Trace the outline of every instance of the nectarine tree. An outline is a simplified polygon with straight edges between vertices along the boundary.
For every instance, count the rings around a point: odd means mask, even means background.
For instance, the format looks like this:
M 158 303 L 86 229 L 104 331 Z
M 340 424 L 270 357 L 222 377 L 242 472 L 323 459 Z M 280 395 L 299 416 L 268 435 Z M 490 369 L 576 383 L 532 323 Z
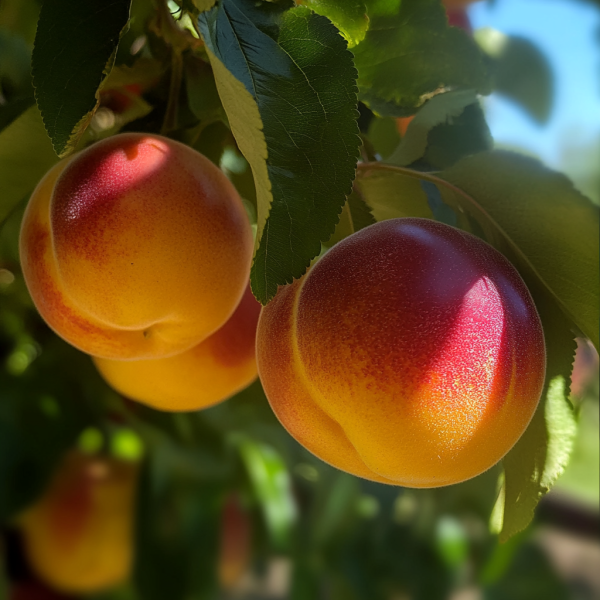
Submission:
M 593 383 L 568 396 L 576 338 L 598 348 L 598 207 L 565 177 L 529 156 L 495 149 L 481 97 L 506 92 L 532 112 L 532 101 L 518 91 L 517 81 L 535 82 L 536 115 L 546 118 L 551 102 L 549 67 L 540 50 L 509 36 L 502 37 L 505 54 L 469 26 L 466 0 L 88 0 L 5 0 L 0 7 L 0 593 L 38 578 L 61 596 L 101 593 L 102 600 L 209 600 L 229 591 L 269 597 L 443 600 L 462 586 L 480 587 L 482 595 L 504 597 L 507 583 L 539 591 L 557 576 L 523 532 L 506 551 L 496 545 L 530 526 L 537 505 L 566 468 L 573 446 L 577 473 L 561 483 L 566 494 L 595 499 L 587 442 L 578 441 L 577 413 L 595 405 Z M 144 457 L 136 466 L 124 461 L 141 443 Z

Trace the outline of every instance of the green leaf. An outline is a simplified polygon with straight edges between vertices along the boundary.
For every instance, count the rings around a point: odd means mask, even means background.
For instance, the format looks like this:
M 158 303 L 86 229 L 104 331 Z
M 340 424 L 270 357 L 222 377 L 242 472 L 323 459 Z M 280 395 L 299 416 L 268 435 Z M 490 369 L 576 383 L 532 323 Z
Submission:
M 476 219 L 485 232 L 487 241 L 497 246 L 509 248 L 514 255 L 513 261 L 522 274 L 531 272 L 573 322 L 598 348 L 599 316 L 599 209 L 578 192 L 564 175 L 549 170 L 536 160 L 505 151 L 494 151 L 481 153 L 459 161 L 456 165 L 441 173 L 442 178 L 466 194 L 466 196 L 446 186 L 440 188 L 444 200 L 451 205 L 460 207 Z
M 112 89 L 125 87 L 133 84 L 137 84 L 143 87 L 149 86 L 158 81 L 163 74 L 165 70 L 164 64 L 155 59 L 143 57 L 138 59 L 131 65 L 118 65 L 113 67 L 102 83 L 102 90 Z
M 35 102 L 31 82 L 30 64 L 31 60 L 31 52 L 29 47 L 23 39 L 0 26 L 0 131 L 16 119 Z
M 449 27 L 444 9 L 438 0 L 368 0 L 367 11 L 371 22 L 364 40 L 353 49 L 359 75 L 358 82 L 361 99 L 377 113 L 386 116 L 405 116 L 412 113 L 429 99 L 437 94 L 454 89 L 472 89 L 479 93 L 489 93 L 490 89 L 487 72 L 479 49 L 473 40 L 463 31 L 454 27 Z
M 394 152 L 400 142 L 401 138 L 397 125 L 396 119 L 389 117 L 380 118 L 374 117 L 371 122 L 368 129 L 368 141 L 372 144 L 374 152 L 386 160 Z
M 186 598 L 215 598 L 216 577 L 219 546 L 219 499 L 224 491 L 209 479 L 198 481 L 193 478 L 176 476 L 177 461 L 165 456 L 169 444 L 162 444 L 157 446 L 145 463 L 137 496 L 136 516 L 135 561 L 133 568 L 133 580 L 141 598 L 148 600 L 182 600 Z M 192 586 L 196 587 L 198 576 L 202 579 L 201 588 L 192 590 Z M 180 452 L 180 456 L 192 458 L 186 452 Z M 167 465 L 160 465 L 163 460 Z
M 290 544 L 291 529 L 297 519 L 297 509 L 291 487 L 291 481 L 285 463 L 276 451 L 270 446 L 247 439 L 243 439 L 239 445 L 240 453 L 256 495 L 262 507 L 266 523 L 274 544 L 281 549 L 285 548 Z
M 6 92 L 1 86 L 7 82 L 15 92 L 21 91 L 30 87 L 30 68 L 31 52 L 26 42 L 19 36 L 14 34 L 0 26 L 0 90 L 5 96 Z
M 432 166 L 444 168 L 462 156 L 485 150 L 491 149 L 492 143 L 491 137 L 481 110 L 477 102 L 477 94 L 472 90 L 460 90 L 433 96 L 417 113 L 409 125 L 405 135 L 394 152 L 385 161 L 391 164 L 406 166 L 423 157 Z
M 201 120 L 208 119 L 213 119 L 217 115 L 222 112 L 221 104 L 212 71 L 209 65 L 204 61 L 192 55 L 185 57 L 184 68 L 187 94 L 189 107 L 196 118 Z
M 360 193 L 357 189 L 354 188 L 347 201 L 353 224 L 353 228 L 355 232 L 375 223 L 375 219 L 369 207 Z
M 199 26 L 206 43 L 220 96 L 239 148 L 251 166 L 256 186 L 258 210 L 257 240 L 251 278 L 253 292 L 262 303 L 267 303 L 277 291 L 277 287 L 301 276 L 333 232 L 346 197 L 350 193 L 359 147 L 356 104 L 355 70 L 344 40 L 328 20 L 302 7 L 283 12 L 289 5 L 285 2 L 255 5 L 245 0 L 226 0 L 210 12 L 199 16 Z
M 553 106 L 554 80 L 551 66 L 547 58 L 542 51 L 529 40 L 518 36 L 509 36 L 490 28 L 484 28 L 474 32 L 474 37 L 482 49 L 491 58 L 494 81 L 494 90 L 516 102 L 538 123 L 543 124 L 548 121 Z
M 418 177 L 412 177 L 399 172 L 380 170 L 369 170 L 366 165 L 360 172 L 360 177 L 357 178 L 356 186 L 364 200 L 370 209 L 376 221 L 381 221 L 393 218 L 406 217 L 412 217 L 433 218 L 432 212 L 428 204 L 427 196 L 420 184 Z
M 14 207 L 32 191 L 38 181 L 57 160 L 50 141 L 46 132 L 38 108 L 33 106 L 0 132 L 0 187 L 2 191 L 0 195 L 0 225 Z
M 361 0 L 300 0 L 297 4 L 303 4 L 318 14 L 329 18 L 348 42 L 350 49 L 363 40 L 369 25 L 369 21 L 366 11 L 365 3 Z
M 557 483 L 557 488 L 591 507 L 597 507 L 600 502 L 600 441 L 598 403 L 596 394 L 596 399 L 590 398 L 584 400 L 578 418 L 578 433 L 573 452 L 568 467 Z
M 528 526 L 533 517 L 535 508 L 543 495 L 548 492 L 567 466 L 573 446 L 577 428 L 572 408 L 568 399 L 570 374 L 575 346 L 567 321 L 555 305 L 543 302 L 535 287 L 532 291 L 543 324 L 547 350 L 546 380 L 540 403 L 528 428 L 513 448 L 503 459 L 504 483 L 494 510 L 494 530 L 499 532 L 502 543 Z
M 84 2 L 77 0 L 46 0 L 41 8 L 32 59 L 32 71 L 37 103 L 57 154 L 62 157 L 70 152 L 89 123 L 99 101 L 99 88 L 112 65 L 121 33 L 128 23 L 131 0 L 91 0 Z
M 329 240 L 324 245 L 330 247 L 346 237 L 376 222 L 368 206 L 358 191 L 355 188 L 348 199 L 342 210 L 339 221 L 333 234 Z
M 431 130 L 428 136 L 428 144 L 423 159 L 426 163 L 438 169 L 448 168 L 462 158 L 474 154 L 492 149 L 494 144 L 485 116 L 480 104 L 476 102 L 467 106 L 459 116 L 447 123 L 438 125 Z
M 12 99 L 0 108 L 0 132 L 14 121 L 28 109 L 35 104 L 35 99 L 33 93 L 33 88 L 31 88 L 30 93 L 25 95 L 16 97 Z
M 500 581 L 485 586 L 480 597 L 486 600 L 567 600 L 574 597 L 569 591 L 565 582 L 559 574 L 544 550 L 539 544 L 531 540 L 516 548 L 513 556 L 504 576 Z
M 356 505 L 359 498 L 360 490 L 359 479 L 343 472 L 337 472 L 330 480 L 325 483 L 321 500 L 314 513 L 311 531 L 315 545 L 322 546 L 331 542 L 347 520 L 356 514 Z

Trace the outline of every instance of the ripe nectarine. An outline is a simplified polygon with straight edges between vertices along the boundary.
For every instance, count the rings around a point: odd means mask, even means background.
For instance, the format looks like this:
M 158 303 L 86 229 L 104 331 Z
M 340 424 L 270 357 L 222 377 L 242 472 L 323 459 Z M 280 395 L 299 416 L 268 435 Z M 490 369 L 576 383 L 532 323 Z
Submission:
M 250 225 L 238 193 L 223 173 L 206 158 L 188 146 L 157 135 L 128 133 L 110 137 L 57 164 L 43 179 L 32 194 L 21 228 L 20 248 L 23 271 L 31 296 L 44 319 L 58 334 L 83 351 L 93 355 L 116 359 L 163 357 L 185 351 L 215 332 L 233 314 L 248 281 L 253 243 Z
M 343 470 L 368 479 L 410 487 L 434 487 L 456 483 L 478 475 L 499 461 L 523 434 L 538 404 L 545 376 L 545 345 L 540 320 L 527 288 L 511 263 L 490 245 L 465 232 L 428 219 L 404 218 L 376 223 L 341 241 L 325 254 L 303 278 L 282 289 L 262 311 L 257 332 L 257 356 L 259 375 L 274 412 L 293 437 L 321 459 Z
M 208 407 L 231 396 L 247 386 L 257 377 L 255 353 L 255 337 L 260 307 L 248 287 L 233 315 L 217 332 L 193 348 L 180 354 L 160 359 L 131 360 L 123 361 L 93 358 L 97 368 L 109 384 L 125 396 L 162 410 L 177 411 L 195 410 Z
M 137 464 L 113 459 L 92 458 L 76 452 L 69 453 L 42 498 L 22 515 L 20 523 L 24 541 L 25 554 L 32 569 L 41 580 L 60 591 L 86 593 L 110 587 L 126 579 L 131 568 L 133 543 L 133 514 L 138 468 Z

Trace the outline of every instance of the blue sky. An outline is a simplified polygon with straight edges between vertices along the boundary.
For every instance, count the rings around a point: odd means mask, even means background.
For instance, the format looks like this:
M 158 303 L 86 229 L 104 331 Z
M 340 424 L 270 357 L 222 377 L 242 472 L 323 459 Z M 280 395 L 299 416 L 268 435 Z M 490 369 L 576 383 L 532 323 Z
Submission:
M 555 105 L 549 121 L 544 127 L 536 124 L 515 104 L 501 97 L 493 96 L 486 100 L 486 107 L 488 122 L 497 143 L 520 147 L 539 156 L 546 164 L 554 168 L 564 167 L 563 155 L 567 146 L 571 150 L 600 143 L 600 17 L 600 11 L 592 5 L 571 0 L 497 0 L 493 6 L 483 1 L 472 5 L 468 11 L 474 28 L 492 27 L 506 34 L 516 34 L 529 38 L 547 55 L 555 74 Z

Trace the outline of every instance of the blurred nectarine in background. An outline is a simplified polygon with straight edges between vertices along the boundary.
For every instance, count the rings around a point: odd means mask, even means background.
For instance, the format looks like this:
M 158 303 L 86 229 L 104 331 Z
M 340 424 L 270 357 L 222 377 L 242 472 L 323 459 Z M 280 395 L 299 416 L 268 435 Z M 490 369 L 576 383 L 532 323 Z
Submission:
M 251 554 L 251 537 L 252 533 L 250 517 L 243 507 L 237 494 L 231 494 L 224 503 L 221 518 L 220 546 L 218 568 L 218 576 L 221 587 L 225 589 L 231 589 L 241 578 L 249 566 Z
M 187 350 L 218 330 L 232 314 L 247 286 L 253 245 L 251 226 L 238 193 L 223 173 L 204 156 L 184 144 L 156 135 L 126 133 L 107 138 L 56 165 L 35 188 L 25 213 L 20 240 L 22 268 L 31 296 L 44 319 L 57 333 L 79 349 L 93 355 L 117 359 L 166 357 Z
M 85 593 L 101 590 L 119 584 L 128 578 L 132 562 L 133 548 L 134 507 L 138 468 L 137 463 L 111 459 L 92 457 L 74 451 L 67 455 L 43 496 L 21 516 L 20 523 L 26 556 L 31 569 L 40 579 L 59 591 Z
M 162 410 L 178 411 L 195 410 L 208 407 L 233 395 L 250 384 L 257 376 L 255 353 L 255 342 L 256 328 L 261 307 L 248 287 L 233 315 L 217 332 L 191 349 L 168 358 L 123 361 L 94 358 L 95 364 L 107 382 L 123 395 Z
M 273 410 L 292 436 L 321 459 L 341 469 L 368 479 L 410 487 L 434 487 L 456 483 L 480 474 L 500 460 L 523 434 L 538 404 L 545 378 L 545 346 L 541 323 L 528 290 L 514 267 L 496 250 L 471 234 L 428 219 L 405 218 L 379 222 L 344 239 L 323 256 L 302 279 L 282 288 L 261 314 L 257 335 L 257 358 L 260 378 Z

